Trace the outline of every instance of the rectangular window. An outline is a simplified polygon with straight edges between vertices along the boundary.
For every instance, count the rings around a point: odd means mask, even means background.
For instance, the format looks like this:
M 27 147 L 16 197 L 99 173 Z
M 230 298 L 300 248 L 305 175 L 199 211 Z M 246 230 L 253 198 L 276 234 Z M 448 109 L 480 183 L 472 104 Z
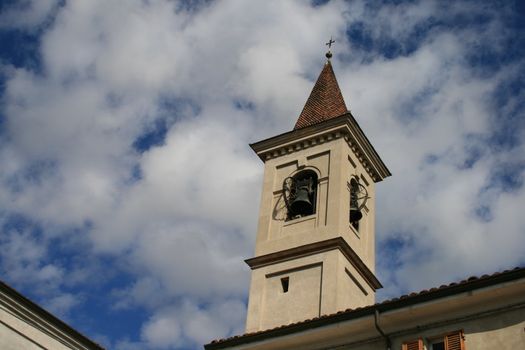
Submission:
M 402 350 L 423 350 L 423 341 L 420 337 L 420 339 L 412 340 L 413 341 L 404 342 L 402 345 Z
M 444 345 L 445 345 L 444 349 L 447 350 L 465 350 L 464 337 L 463 331 L 459 329 L 459 331 L 452 332 L 445 335 L 443 341 Z
M 451 332 L 442 336 L 436 337 L 432 337 L 427 343 L 426 350 L 465 350 L 464 337 L 463 330 Z M 424 350 L 423 344 L 423 340 L 421 338 L 416 340 L 407 341 L 402 344 L 402 350 Z

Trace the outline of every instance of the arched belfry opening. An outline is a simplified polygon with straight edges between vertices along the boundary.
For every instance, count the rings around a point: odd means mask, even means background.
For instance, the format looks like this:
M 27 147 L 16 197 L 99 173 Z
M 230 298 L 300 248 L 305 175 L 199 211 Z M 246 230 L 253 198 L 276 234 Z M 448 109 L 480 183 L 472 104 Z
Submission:
M 366 204 L 369 198 L 368 192 L 365 186 L 361 184 L 358 177 L 355 176 L 351 178 L 349 185 L 350 189 L 350 205 L 349 220 L 351 224 L 355 230 L 359 231 L 359 223 L 363 216 L 362 211 Z
M 318 185 L 318 175 L 312 170 L 303 170 L 291 177 L 287 177 L 283 182 L 283 195 L 287 210 L 286 220 L 293 220 L 302 217 L 311 215 L 316 212 L 317 191 Z

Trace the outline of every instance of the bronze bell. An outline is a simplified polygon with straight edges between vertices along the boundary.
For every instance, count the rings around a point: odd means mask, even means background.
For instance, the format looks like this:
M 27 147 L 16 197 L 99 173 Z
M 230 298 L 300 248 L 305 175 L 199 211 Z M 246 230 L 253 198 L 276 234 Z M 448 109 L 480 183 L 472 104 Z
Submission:
M 291 210 L 293 215 L 308 215 L 313 213 L 313 206 L 311 202 L 310 197 L 312 193 L 312 178 L 297 181 L 296 186 L 295 196 L 290 205 Z
M 363 215 L 362 215 L 361 211 L 356 208 L 352 208 L 351 206 L 349 216 L 349 221 L 352 222 L 356 222 L 362 219 Z
M 356 184 L 352 184 L 353 186 L 350 197 L 350 205 L 349 220 L 351 223 L 356 222 L 362 219 L 363 216 L 359 207 L 357 191 L 358 189 Z

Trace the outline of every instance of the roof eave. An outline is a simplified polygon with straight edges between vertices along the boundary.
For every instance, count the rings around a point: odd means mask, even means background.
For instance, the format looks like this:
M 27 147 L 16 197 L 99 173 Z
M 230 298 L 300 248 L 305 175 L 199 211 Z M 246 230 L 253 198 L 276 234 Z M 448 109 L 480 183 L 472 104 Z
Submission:
M 19 316 L 24 322 L 32 324 L 33 318 L 37 318 L 46 324 L 46 331 L 53 336 L 68 338 L 71 343 L 76 343 L 77 347 L 80 343 L 84 347 L 90 349 L 104 350 L 104 348 L 66 323 L 21 294 L 16 290 L 0 280 L 0 294 L 4 295 L 0 300 L 0 305 L 6 303 L 2 306 L 9 308 Z M 59 336 L 57 332 L 62 333 Z M 49 328 L 47 325 L 51 325 Z
M 381 313 L 399 311 L 404 308 L 435 301 L 450 297 L 459 296 L 463 293 L 467 293 L 466 298 L 472 298 L 471 292 L 481 289 L 495 287 L 500 284 L 502 288 L 507 288 L 509 283 L 519 283 L 518 287 L 523 289 L 523 279 L 525 279 L 525 268 L 522 267 L 489 276 L 483 276 L 480 278 L 469 278 L 468 280 L 429 290 L 394 299 L 389 300 L 376 304 L 353 310 L 348 310 L 329 315 L 325 315 L 317 318 L 279 327 L 273 329 L 247 334 L 213 342 L 205 345 L 205 349 L 210 350 L 222 349 L 251 344 L 262 341 L 269 340 L 313 329 L 318 329 L 342 322 L 350 321 L 374 315 L 376 310 Z

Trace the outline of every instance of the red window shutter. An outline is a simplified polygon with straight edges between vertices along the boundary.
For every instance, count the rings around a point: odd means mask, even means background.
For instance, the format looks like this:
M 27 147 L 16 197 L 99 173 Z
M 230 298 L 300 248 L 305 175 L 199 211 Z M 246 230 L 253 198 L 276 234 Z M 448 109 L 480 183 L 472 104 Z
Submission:
M 451 333 L 445 336 L 445 350 L 465 350 L 464 339 L 463 332 L 461 331 L 456 331 L 458 332 Z
M 416 340 L 411 341 L 407 342 L 404 342 L 402 345 L 402 350 L 423 350 L 423 343 L 422 339 L 418 339 Z

